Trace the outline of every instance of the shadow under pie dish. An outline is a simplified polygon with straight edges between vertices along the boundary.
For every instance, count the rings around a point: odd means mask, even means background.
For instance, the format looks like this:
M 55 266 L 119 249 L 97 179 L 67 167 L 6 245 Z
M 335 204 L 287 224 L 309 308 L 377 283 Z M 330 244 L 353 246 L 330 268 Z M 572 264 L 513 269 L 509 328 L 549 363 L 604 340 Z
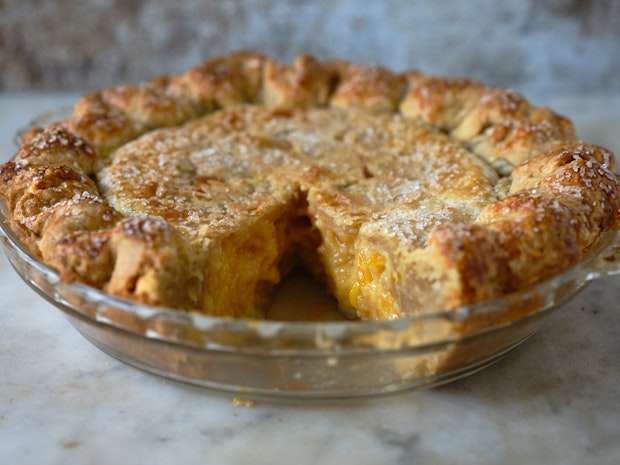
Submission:
M 291 65 L 281 65 L 256 53 L 240 53 L 208 61 L 182 75 L 158 78 L 142 84 L 104 90 L 80 99 L 70 117 L 27 131 L 15 160 L 0 167 L 9 259 L 30 283 L 73 316 L 80 330 L 103 349 L 141 367 L 203 385 L 248 393 L 325 397 L 373 394 L 452 379 L 489 362 L 530 334 L 540 316 L 579 289 L 601 266 L 601 259 L 592 256 L 618 227 L 617 179 L 611 152 L 578 140 L 569 121 L 549 110 L 533 107 L 520 95 L 467 80 L 430 76 L 417 72 L 396 74 L 378 67 L 300 57 Z M 345 315 L 364 321 L 290 323 L 265 320 L 275 287 L 299 265 L 326 286 Z

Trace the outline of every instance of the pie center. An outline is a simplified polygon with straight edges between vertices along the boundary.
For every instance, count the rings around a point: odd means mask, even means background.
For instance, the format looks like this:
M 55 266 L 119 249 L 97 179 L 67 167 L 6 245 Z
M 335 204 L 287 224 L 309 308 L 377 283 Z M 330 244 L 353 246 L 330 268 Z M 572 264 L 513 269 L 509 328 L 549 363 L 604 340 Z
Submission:
M 400 299 L 397 284 L 407 278 L 399 264 L 416 249 L 424 249 L 429 232 L 443 223 L 472 223 L 484 207 L 502 197 L 498 174 L 489 164 L 437 128 L 399 115 L 319 108 L 286 110 L 247 105 L 230 107 L 180 126 L 151 132 L 117 149 L 95 175 L 101 194 L 124 216 L 152 215 L 162 217 L 185 237 L 196 254 L 196 275 L 201 277 L 195 298 L 197 307 L 210 314 L 234 316 L 261 316 L 276 284 L 299 263 L 324 282 L 344 312 L 370 318 L 395 317 L 412 311 L 401 307 L 427 304 L 410 296 Z

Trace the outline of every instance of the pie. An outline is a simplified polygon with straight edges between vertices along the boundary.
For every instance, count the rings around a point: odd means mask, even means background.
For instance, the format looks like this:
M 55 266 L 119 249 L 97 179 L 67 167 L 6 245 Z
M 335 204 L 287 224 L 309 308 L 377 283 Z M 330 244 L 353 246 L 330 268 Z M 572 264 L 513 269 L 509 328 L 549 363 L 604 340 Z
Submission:
M 240 52 L 207 61 L 180 75 L 159 77 L 140 84 L 106 89 L 80 98 L 70 118 L 28 131 L 14 160 L 0 166 L 0 194 L 6 203 L 11 227 L 30 252 L 58 271 L 63 281 L 79 281 L 136 302 L 233 317 L 262 318 L 275 287 L 295 266 L 303 266 L 326 285 L 345 314 L 361 319 L 392 319 L 450 309 L 498 297 L 545 280 L 578 262 L 595 246 L 604 233 L 619 227 L 618 177 L 614 173 L 614 157 L 608 150 L 579 140 L 570 121 L 547 108 L 535 108 L 522 95 L 466 79 L 436 76 L 414 71 L 396 73 L 381 67 L 303 57 L 284 65 L 256 52 Z

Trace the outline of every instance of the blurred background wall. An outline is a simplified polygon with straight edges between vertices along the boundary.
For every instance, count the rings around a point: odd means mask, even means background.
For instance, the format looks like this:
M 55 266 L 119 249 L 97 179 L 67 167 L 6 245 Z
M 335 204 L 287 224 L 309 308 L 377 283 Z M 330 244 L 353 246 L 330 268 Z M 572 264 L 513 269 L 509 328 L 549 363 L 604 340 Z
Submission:
M 359 62 L 373 62 L 398 70 L 413 68 L 429 72 L 472 77 L 493 85 L 512 87 L 531 94 L 612 91 L 620 91 L 620 1 L 616 0 L 366 0 L 307 1 L 303 0 L 178 0 L 0 0 L 0 91 L 36 90 L 58 90 L 85 91 L 115 84 L 136 82 L 157 74 L 179 72 L 209 57 L 239 49 L 255 49 L 287 62 L 300 53 L 310 53 L 322 58 L 340 57 Z

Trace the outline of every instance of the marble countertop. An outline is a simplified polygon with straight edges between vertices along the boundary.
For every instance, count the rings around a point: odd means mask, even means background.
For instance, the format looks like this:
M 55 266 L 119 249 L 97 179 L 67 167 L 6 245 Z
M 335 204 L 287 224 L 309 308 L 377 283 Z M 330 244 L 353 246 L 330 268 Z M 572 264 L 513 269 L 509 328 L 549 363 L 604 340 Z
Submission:
M 378 399 L 322 404 L 272 404 L 259 402 L 250 407 L 234 404 L 232 398 L 160 378 L 130 367 L 101 352 L 78 334 L 59 311 L 41 299 L 18 278 L 1 252 L 0 263 L 0 463 L 33 464 L 110 464 L 125 463 L 174 464 L 197 463 L 226 464 L 399 464 L 619 464 L 620 455 L 620 277 L 608 277 L 595 282 L 548 319 L 538 333 L 495 365 L 470 377 L 439 388 L 409 392 Z M 620 154 L 620 95 L 581 97 L 547 97 L 536 104 L 548 104 L 573 118 L 583 139 L 604 145 Z M 0 162 L 13 155 L 12 134 L 38 114 L 74 103 L 74 95 L 0 94 Z

